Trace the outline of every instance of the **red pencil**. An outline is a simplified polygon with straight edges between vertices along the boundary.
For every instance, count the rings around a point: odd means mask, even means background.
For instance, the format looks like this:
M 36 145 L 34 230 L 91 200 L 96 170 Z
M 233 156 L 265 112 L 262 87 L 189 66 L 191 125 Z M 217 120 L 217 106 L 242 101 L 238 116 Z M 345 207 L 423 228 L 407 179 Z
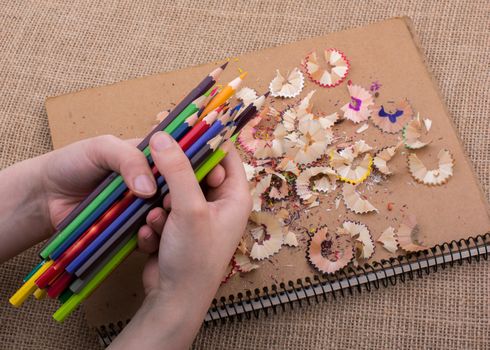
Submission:
M 218 117 L 219 113 L 225 106 L 221 106 L 216 109 L 210 113 L 204 118 L 192 127 L 192 129 L 178 142 L 181 147 L 184 152 L 207 130 L 208 130 L 211 125 L 216 119 Z
M 64 273 L 59 276 L 47 290 L 47 293 L 50 298 L 57 298 L 70 284 L 74 278 L 72 275 L 65 271 Z

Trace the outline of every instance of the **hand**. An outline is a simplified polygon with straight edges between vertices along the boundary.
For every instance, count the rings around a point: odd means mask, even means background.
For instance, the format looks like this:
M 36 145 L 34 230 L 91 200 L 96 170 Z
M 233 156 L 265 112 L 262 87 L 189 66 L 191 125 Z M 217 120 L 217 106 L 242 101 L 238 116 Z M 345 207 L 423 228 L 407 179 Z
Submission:
M 84 140 L 35 158 L 14 165 L 0 172 L 0 189 L 7 201 L 0 201 L 0 262 L 6 260 L 50 236 L 59 222 L 113 170 L 122 174 L 126 184 L 134 193 L 141 197 L 149 197 L 156 192 L 156 184 L 144 154 L 136 148 L 137 140 L 124 141 L 113 136 L 106 135 Z M 224 177 L 223 167 L 218 167 L 206 178 L 211 184 Z
M 141 228 L 139 232 L 140 247 L 147 252 L 155 252 L 158 248 L 158 256 L 154 255 L 149 259 L 143 274 L 143 281 L 147 297 L 143 306 L 114 344 L 115 348 L 130 348 L 137 343 L 138 349 L 153 348 L 185 348 L 189 346 L 198 330 L 225 273 L 228 263 L 233 255 L 245 228 L 252 204 L 242 163 L 235 149 L 232 147 L 222 163 L 225 175 L 224 181 L 215 183 L 216 187 L 210 189 L 205 197 L 196 179 L 189 162 L 177 144 L 166 133 L 156 133 L 150 141 L 152 156 L 157 167 L 168 183 L 171 197 L 164 200 L 164 206 L 172 208 L 168 215 L 161 209 L 155 209 L 147 216 L 147 225 Z

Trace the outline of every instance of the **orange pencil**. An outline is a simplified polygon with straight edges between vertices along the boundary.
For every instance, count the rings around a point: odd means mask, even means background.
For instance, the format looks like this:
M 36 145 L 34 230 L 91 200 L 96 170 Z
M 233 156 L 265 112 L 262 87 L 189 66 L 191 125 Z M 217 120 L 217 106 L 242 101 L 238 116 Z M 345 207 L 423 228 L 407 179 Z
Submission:
M 235 92 L 241 84 L 248 72 L 244 72 L 238 77 L 233 80 L 220 92 L 212 99 L 203 111 L 200 117 L 201 121 L 205 116 L 218 107 L 226 102 Z

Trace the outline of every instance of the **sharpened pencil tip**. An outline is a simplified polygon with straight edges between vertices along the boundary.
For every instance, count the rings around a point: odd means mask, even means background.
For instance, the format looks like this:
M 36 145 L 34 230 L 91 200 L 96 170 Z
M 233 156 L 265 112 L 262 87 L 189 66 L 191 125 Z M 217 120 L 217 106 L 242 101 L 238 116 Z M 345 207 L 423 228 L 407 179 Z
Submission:
M 224 64 L 219 67 L 224 70 L 227 66 L 229 62 L 225 62 Z
M 267 97 L 268 97 L 268 96 L 270 93 L 270 91 L 268 91 L 262 96 Z

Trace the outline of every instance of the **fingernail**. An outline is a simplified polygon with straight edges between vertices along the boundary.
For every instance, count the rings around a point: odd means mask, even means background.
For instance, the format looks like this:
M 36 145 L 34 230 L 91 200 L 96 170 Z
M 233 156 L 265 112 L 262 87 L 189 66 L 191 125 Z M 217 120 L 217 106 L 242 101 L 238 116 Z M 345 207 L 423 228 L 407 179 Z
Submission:
M 148 175 L 140 175 L 135 178 L 134 183 L 134 187 L 137 192 L 144 194 L 150 194 L 154 192 L 155 188 L 155 186 L 153 182 Z
M 153 148 L 157 151 L 162 151 L 166 149 L 172 145 L 173 141 L 170 135 L 164 132 L 160 132 L 154 136 L 151 144 Z

